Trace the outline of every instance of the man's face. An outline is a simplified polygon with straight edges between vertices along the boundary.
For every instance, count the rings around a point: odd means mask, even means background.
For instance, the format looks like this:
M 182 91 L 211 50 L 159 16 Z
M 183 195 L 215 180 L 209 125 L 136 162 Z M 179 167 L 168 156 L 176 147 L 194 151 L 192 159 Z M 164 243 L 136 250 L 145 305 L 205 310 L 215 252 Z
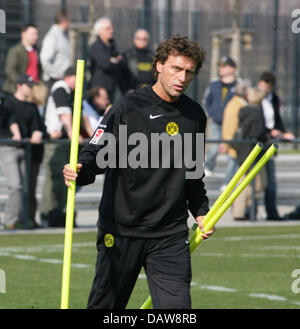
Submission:
M 76 79 L 76 75 L 72 75 L 70 76 L 66 76 L 64 79 L 67 84 L 71 90 L 74 90 L 75 89 Z
M 22 35 L 22 40 L 27 44 L 31 46 L 37 45 L 36 44 L 38 40 L 38 30 L 34 27 L 29 27 L 25 30 L 27 31 L 23 31 L 21 37 Z
M 224 77 L 229 75 L 233 75 L 234 74 L 236 69 L 234 69 L 236 68 L 229 65 L 223 64 L 219 66 L 219 73 L 220 77 Z
M 258 87 L 259 89 L 264 91 L 268 93 L 271 92 L 272 88 L 272 85 L 262 80 L 258 82 Z
M 176 55 L 172 55 L 170 54 L 164 64 L 160 62 L 156 63 L 156 67 L 158 74 L 158 81 L 166 96 L 170 97 L 170 101 L 174 101 L 180 97 L 188 87 L 194 76 L 196 68 L 196 62 L 191 58 L 180 54 Z
M 70 21 L 67 17 L 66 19 L 62 20 L 60 26 L 61 24 L 61 26 L 64 31 L 68 30 L 68 29 L 70 25 Z
M 98 110 L 102 111 L 109 105 L 110 101 L 106 90 L 104 89 L 99 89 L 99 92 L 98 96 L 94 97 L 93 100 L 94 105 L 96 106 Z
M 114 32 L 114 30 L 111 22 L 109 21 L 105 21 L 103 24 L 103 25 L 99 30 L 98 34 L 101 39 L 107 41 L 113 38 Z
M 24 100 L 29 101 L 31 101 L 32 97 L 32 87 L 28 86 L 28 85 L 24 83 L 22 84 L 18 84 L 17 87 L 18 92 L 20 92 L 23 96 Z
M 134 41 L 133 41 L 136 48 L 141 49 L 145 49 L 148 45 L 149 41 L 149 37 L 147 32 L 142 30 L 137 32 L 134 38 Z

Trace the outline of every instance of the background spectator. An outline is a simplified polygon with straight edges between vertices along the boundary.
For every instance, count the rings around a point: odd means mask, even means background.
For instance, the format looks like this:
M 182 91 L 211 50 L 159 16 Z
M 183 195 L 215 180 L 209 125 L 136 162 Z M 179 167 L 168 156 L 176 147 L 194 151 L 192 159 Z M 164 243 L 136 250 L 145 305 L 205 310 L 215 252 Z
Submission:
M 41 205 L 40 206 L 41 218 L 43 226 L 64 226 L 65 220 L 65 216 L 64 209 L 66 205 L 67 197 L 67 189 L 65 188 L 61 173 L 65 162 L 69 160 L 69 152 L 70 146 L 67 144 L 55 144 L 50 143 L 45 145 L 45 154 L 44 159 L 46 174 L 42 195 Z M 45 112 L 45 123 L 47 132 L 52 140 L 63 139 L 67 139 L 71 140 L 72 136 L 72 102 L 70 97 L 71 93 L 75 88 L 76 74 L 76 69 L 72 67 L 66 71 L 64 79 L 54 83 L 50 91 Z
M 4 83 L 2 88 L 5 93 L 10 94 L 14 93 L 16 90 L 16 81 L 18 77 L 22 74 L 26 74 L 32 77 L 34 81 L 38 81 L 41 73 L 41 67 L 39 61 L 38 51 L 36 47 L 36 44 L 38 40 L 38 31 L 37 27 L 33 24 L 28 24 L 23 27 L 21 33 L 21 40 L 18 44 L 14 46 L 9 50 L 6 58 L 6 62 L 5 69 L 6 79 Z
M 41 143 L 33 143 L 31 149 L 30 177 L 30 188 L 29 200 L 30 204 L 29 211 L 29 216 L 32 222 L 33 222 L 33 226 L 37 228 L 41 226 L 36 222 L 36 213 L 38 204 L 36 197 L 36 190 L 39 171 L 43 159 L 44 149 L 44 145 Z M 39 121 L 40 129 L 42 136 L 45 140 L 47 137 L 46 128 L 43 122 L 39 109 L 39 107 L 44 107 L 45 105 L 48 93 L 48 89 L 44 83 L 38 82 L 33 86 L 32 93 L 32 102 L 34 106 Z
M 222 57 L 219 63 L 219 78 L 213 80 L 209 85 L 205 92 L 203 102 L 204 107 L 209 117 L 212 119 L 210 125 L 210 137 L 214 139 L 221 139 L 222 135 L 222 128 L 223 114 L 225 107 L 234 95 L 235 93 L 235 87 L 237 80 L 235 75 L 236 69 L 236 64 L 230 57 Z M 211 176 L 215 166 L 216 158 L 219 152 L 219 145 L 214 142 L 209 148 L 206 154 L 205 171 L 206 176 Z M 232 178 L 235 168 L 234 164 L 229 157 L 228 159 L 227 174 L 225 180 L 226 183 Z
M 93 135 L 98 125 L 102 119 L 109 104 L 109 100 L 107 92 L 104 88 L 100 87 L 94 87 L 88 92 L 87 99 L 83 101 L 83 121 L 85 130 L 89 138 Z
M 262 100 L 262 105 L 265 122 L 265 126 L 267 130 L 269 138 L 287 139 L 290 140 L 294 139 L 295 137 L 292 133 L 286 132 L 280 115 L 280 102 L 279 98 L 275 92 L 276 81 L 276 77 L 270 72 L 264 72 L 260 77 L 258 83 L 258 88 L 266 92 L 267 93 L 266 97 Z M 274 158 L 271 158 L 267 163 L 265 167 L 267 176 L 267 185 L 265 191 L 265 205 L 267 216 L 266 220 L 279 220 L 283 219 L 279 216 L 277 209 L 277 205 L 276 201 L 277 197 L 276 192 L 276 178 L 275 173 L 276 171 Z
M 227 104 L 224 110 L 223 120 L 222 125 L 222 139 L 227 140 L 233 140 L 238 129 L 239 123 L 239 113 L 241 108 L 247 105 L 247 92 L 250 86 L 249 81 L 239 81 L 236 86 L 236 90 L 235 94 L 232 98 Z M 225 143 L 220 146 L 221 152 L 227 153 L 230 158 L 229 163 L 233 164 L 234 168 L 229 170 L 234 171 L 238 165 L 236 161 L 237 154 L 236 149 L 232 147 L 229 143 Z M 229 183 L 230 179 L 225 182 L 226 186 Z M 227 173 L 226 178 L 229 178 L 230 173 Z
M 1 162 L 1 169 L 6 177 L 9 190 L 9 196 L 6 202 L 4 216 L 4 224 L 7 229 L 15 229 L 19 223 L 24 224 L 24 187 L 26 171 L 25 170 L 25 152 L 24 148 L 16 144 L 15 146 L 1 146 L 0 148 L 5 156 Z M 37 144 L 41 142 L 42 138 L 42 133 L 38 113 L 35 106 L 30 102 L 32 99 L 32 88 L 34 84 L 33 78 L 27 75 L 21 75 L 17 80 L 17 89 L 14 95 L 8 96 L 4 102 L 4 107 L 13 116 L 8 120 L 17 124 L 17 128 L 13 134 L 10 137 L 16 140 L 27 138 L 30 138 L 31 143 Z
M 67 68 L 71 66 L 71 50 L 70 46 L 69 41 L 66 35 L 66 31 L 68 30 L 70 22 L 68 13 L 63 10 L 59 10 L 56 14 L 54 19 L 54 23 L 43 39 L 41 53 L 40 57 L 43 69 L 43 78 L 49 89 L 52 85 L 55 81 L 62 79 Z
M 260 141 L 265 141 L 265 132 L 263 112 L 262 113 L 261 103 L 266 94 L 265 92 L 255 88 L 249 88 L 247 91 L 247 96 L 248 104 L 239 110 L 238 119 L 239 121 L 237 130 L 234 138 L 241 139 L 256 139 Z M 243 220 L 248 219 L 247 210 L 251 205 L 252 186 L 250 183 L 235 201 L 232 206 L 232 212 L 235 220 Z M 239 165 L 242 164 L 254 146 L 248 143 L 244 144 L 236 144 L 235 148 L 237 152 L 237 160 Z M 255 178 L 255 192 L 257 198 L 259 194 L 266 187 L 265 168 L 263 168 Z
M 142 29 L 138 29 L 134 34 L 133 45 L 134 46 L 123 53 L 124 58 L 127 62 L 131 75 L 131 80 L 130 84 L 132 89 L 136 89 L 145 86 L 154 84 L 155 81 L 151 70 L 153 57 L 153 51 L 148 48 L 150 38 L 149 34 L 146 30 Z
M 110 101 L 113 103 L 117 86 L 119 85 L 121 92 L 124 93 L 130 89 L 128 82 L 128 68 L 122 56 L 117 49 L 114 38 L 114 31 L 112 23 L 110 19 L 105 17 L 102 17 L 95 22 L 94 31 L 97 36 L 97 38 L 90 48 L 89 53 L 91 76 L 91 87 L 102 86 L 107 90 Z

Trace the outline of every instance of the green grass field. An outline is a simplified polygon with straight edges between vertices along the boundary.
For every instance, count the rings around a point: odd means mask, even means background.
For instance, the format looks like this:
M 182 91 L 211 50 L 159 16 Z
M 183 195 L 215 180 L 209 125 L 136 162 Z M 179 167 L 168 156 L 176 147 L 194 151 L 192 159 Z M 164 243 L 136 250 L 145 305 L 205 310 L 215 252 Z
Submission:
M 296 279 L 291 277 L 294 269 L 300 269 L 300 226 L 286 226 L 284 227 L 226 228 L 218 228 L 213 237 L 202 243 L 192 256 L 193 268 L 192 299 L 194 308 L 300 308 L 300 294 L 292 291 L 292 284 Z M 6 293 L 0 293 L 0 308 L 60 308 L 60 300 L 64 234 L 40 234 L 20 235 L 0 235 L 0 268 L 6 273 Z M 74 234 L 73 241 L 70 300 L 70 308 L 85 308 L 94 273 L 94 267 L 96 256 L 96 232 Z M 127 308 L 139 308 L 148 295 L 147 283 L 144 274 L 141 273 Z

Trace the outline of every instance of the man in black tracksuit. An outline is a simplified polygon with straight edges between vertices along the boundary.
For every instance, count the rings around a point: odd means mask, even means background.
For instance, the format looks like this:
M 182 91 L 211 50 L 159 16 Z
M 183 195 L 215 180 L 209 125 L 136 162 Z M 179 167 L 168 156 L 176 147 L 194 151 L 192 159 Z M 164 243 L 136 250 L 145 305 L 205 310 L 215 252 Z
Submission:
M 151 85 L 155 83 L 152 72 L 152 66 L 153 54 L 152 50 L 148 48 L 149 41 L 150 37 L 148 32 L 143 29 L 138 29 L 134 35 L 133 43 L 133 47 L 125 51 L 123 55 L 124 59 L 127 63 L 131 74 L 127 74 L 130 78 L 130 85 L 132 89 L 135 89 Z
M 191 278 L 191 268 L 187 221 L 189 208 L 202 230 L 202 219 L 208 211 L 208 202 L 202 176 L 192 179 L 186 179 L 187 168 L 174 166 L 174 155 L 170 152 L 171 165 L 167 168 L 161 166 L 146 168 L 125 166 L 120 163 L 125 159 L 117 158 L 116 168 L 106 168 L 106 176 L 99 211 L 97 248 L 98 252 L 95 277 L 88 303 L 88 308 L 125 308 L 142 266 L 145 270 L 154 308 L 191 308 L 190 288 Z M 116 138 L 116 155 L 123 148 L 124 137 L 119 139 L 120 127 L 126 127 L 128 138 L 135 133 L 143 133 L 149 142 L 153 135 L 165 133 L 172 136 L 189 133 L 194 136 L 198 133 L 204 134 L 206 126 L 206 117 L 200 105 L 183 94 L 194 76 L 201 67 L 205 54 L 196 43 L 183 36 L 176 36 L 160 43 L 155 53 L 154 71 L 158 81 L 153 87 L 149 86 L 138 90 L 119 99 L 105 116 L 88 145 L 80 153 L 77 169 L 78 174 L 71 170 L 69 164 L 64 167 L 64 176 L 66 184 L 71 180 L 77 179 L 78 186 L 93 183 L 96 175 L 105 171 L 97 166 L 97 155 L 103 147 L 99 143 L 108 133 Z M 214 229 L 202 235 L 206 239 L 213 233 Z M 154 151 L 150 148 L 145 152 L 151 157 Z M 128 156 L 134 147 L 129 145 L 127 150 Z M 193 144 L 193 157 L 198 151 Z M 160 156 L 165 156 L 160 149 Z
M 114 31 L 112 23 L 108 18 L 102 16 L 95 24 L 95 31 L 97 35 L 96 41 L 91 46 L 89 50 L 89 54 L 91 77 L 91 87 L 101 87 L 105 88 L 109 96 L 110 101 L 113 102 L 117 85 L 118 85 L 122 94 L 126 93 L 131 88 L 128 84 L 129 75 L 129 70 L 126 63 L 117 48 L 114 38 Z

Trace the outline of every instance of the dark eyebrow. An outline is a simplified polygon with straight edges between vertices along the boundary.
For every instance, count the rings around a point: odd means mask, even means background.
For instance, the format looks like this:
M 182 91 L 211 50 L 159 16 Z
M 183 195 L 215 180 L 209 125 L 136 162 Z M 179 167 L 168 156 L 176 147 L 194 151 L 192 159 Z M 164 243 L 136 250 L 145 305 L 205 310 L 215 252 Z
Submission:
M 174 67 L 172 68 L 183 70 L 183 68 L 175 64 L 171 66 Z M 190 74 L 194 74 L 195 72 L 195 70 L 186 70 L 186 72 Z
M 182 67 L 179 66 L 175 64 L 171 66 L 174 68 L 177 68 L 182 70 Z

